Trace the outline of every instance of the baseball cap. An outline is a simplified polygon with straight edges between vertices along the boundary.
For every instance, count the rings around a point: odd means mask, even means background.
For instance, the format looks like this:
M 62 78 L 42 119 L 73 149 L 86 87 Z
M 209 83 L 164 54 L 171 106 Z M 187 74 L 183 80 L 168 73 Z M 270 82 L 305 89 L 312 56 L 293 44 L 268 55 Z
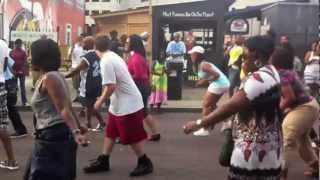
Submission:
M 150 35 L 148 32 L 144 32 L 140 34 L 140 37 L 143 39 L 147 39 Z
M 196 52 L 197 53 L 204 54 L 205 50 L 203 47 L 199 46 L 194 46 L 189 52 L 188 50 L 188 54 L 191 54 Z

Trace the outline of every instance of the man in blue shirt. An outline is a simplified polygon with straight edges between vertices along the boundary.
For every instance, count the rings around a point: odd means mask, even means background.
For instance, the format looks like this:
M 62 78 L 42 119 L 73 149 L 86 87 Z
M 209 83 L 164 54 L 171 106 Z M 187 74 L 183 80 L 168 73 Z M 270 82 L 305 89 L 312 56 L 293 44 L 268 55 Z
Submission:
M 176 62 L 180 62 L 180 63 L 184 61 L 184 56 L 186 53 L 186 47 L 184 43 L 184 42 L 181 41 L 181 38 L 179 33 L 175 33 L 174 36 L 174 40 L 169 43 L 167 47 L 166 52 L 169 57 L 172 57 L 172 59 L 168 61 Z
M 17 80 L 15 77 L 12 72 L 12 68 L 15 62 L 9 55 L 6 60 L 4 70 L 5 85 L 7 93 L 7 102 L 8 114 L 9 118 L 11 121 L 15 131 L 15 133 L 11 134 L 11 138 L 18 138 L 25 137 L 27 134 L 27 130 L 25 126 L 22 122 L 21 117 L 16 107 L 17 97 Z

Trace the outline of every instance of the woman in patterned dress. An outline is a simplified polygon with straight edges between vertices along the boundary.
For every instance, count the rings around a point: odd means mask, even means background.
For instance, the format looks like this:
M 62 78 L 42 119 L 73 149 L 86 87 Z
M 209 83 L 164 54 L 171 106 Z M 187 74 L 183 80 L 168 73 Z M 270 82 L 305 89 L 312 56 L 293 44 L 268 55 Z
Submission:
M 160 60 L 157 60 L 153 66 L 152 69 L 152 89 L 151 94 L 149 99 L 149 103 L 152 109 L 156 105 L 159 111 L 162 105 L 167 101 L 167 76 L 164 61 L 163 63 L 163 59 L 160 58 Z
M 281 94 L 280 87 L 280 78 L 278 73 L 274 66 L 268 64 L 268 60 L 274 49 L 274 44 L 272 40 L 265 36 L 256 36 L 247 40 L 246 45 L 246 60 L 245 67 L 248 72 L 252 72 L 244 80 L 238 92 L 233 95 L 231 99 L 227 100 L 224 104 L 220 106 L 207 116 L 195 121 L 191 121 L 184 126 L 184 130 L 186 134 L 193 132 L 203 127 L 207 128 L 216 124 L 235 114 L 236 118 L 234 122 L 233 129 L 234 147 L 231 158 L 228 180 L 279 180 L 280 178 L 282 159 L 282 140 L 280 114 L 280 109 L 279 107 Z

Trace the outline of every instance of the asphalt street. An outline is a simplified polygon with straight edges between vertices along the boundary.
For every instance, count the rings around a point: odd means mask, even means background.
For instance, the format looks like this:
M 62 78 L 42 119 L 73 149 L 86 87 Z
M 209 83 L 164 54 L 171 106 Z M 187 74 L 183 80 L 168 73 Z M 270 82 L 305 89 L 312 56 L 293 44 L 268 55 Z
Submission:
M 160 142 L 146 142 L 146 151 L 153 161 L 154 165 L 154 173 L 138 179 L 159 180 L 225 180 L 227 176 L 227 169 L 222 167 L 218 164 L 218 156 L 223 138 L 219 131 L 219 126 L 214 129 L 209 137 L 197 137 L 184 135 L 181 128 L 184 123 L 189 120 L 193 120 L 200 116 L 200 114 L 192 113 L 165 113 L 154 115 L 158 122 L 162 138 Z M 103 133 L 96 133 L 90 132 L 89 137 L 91 142 L 90 146 L 85 148 L 79 146 L 78 157 L 77 180 L 103 180 L 107 179 L 112 180 L 130 180 L 129 173 L 136 165 L 136 159 L 133 153 L 129 147 L 120 145 L 115 146 L 114 152 L 111 157 L 111 172 L 87 175 L 82 172 L 82 168 L 91 160 L 97 157 L 101 150 L 103 139 Z M 33 145 L 33 139 L 31 135 L 25 138 L 13 140 L 14 148 L 21 170 L 10 172 L 6 170 L 0 169 L 0 180 L 21 180 L 25 168 L 25 164 Z M 300 158 L 296 157 L 289 178 L 291 180 L 308 180 L 303 175 L 303 171 L 305 166 Z M 32 133 L 32 113 L 29 111 L 21 113 L 24 121 L 28 128 L 30 133 Z M 0 156 L 2 160 L 5 157 L 3 148 L 0 144 Z

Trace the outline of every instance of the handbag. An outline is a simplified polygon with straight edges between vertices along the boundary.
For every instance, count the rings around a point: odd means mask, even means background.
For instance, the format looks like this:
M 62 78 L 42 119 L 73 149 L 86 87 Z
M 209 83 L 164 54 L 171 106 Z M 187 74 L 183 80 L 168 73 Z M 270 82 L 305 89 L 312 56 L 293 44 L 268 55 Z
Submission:
M 231 157 L 233 152 L 234 146 L 234 142 L 232 134 L 232 127 L 231 129 L 227 129 L 224 131 L 225 137 L 225 141 L 221 148 L 220 154 L 219 157 L 219 162 L 221 166 L 225 167 L 229 167 L 230 165 Z

